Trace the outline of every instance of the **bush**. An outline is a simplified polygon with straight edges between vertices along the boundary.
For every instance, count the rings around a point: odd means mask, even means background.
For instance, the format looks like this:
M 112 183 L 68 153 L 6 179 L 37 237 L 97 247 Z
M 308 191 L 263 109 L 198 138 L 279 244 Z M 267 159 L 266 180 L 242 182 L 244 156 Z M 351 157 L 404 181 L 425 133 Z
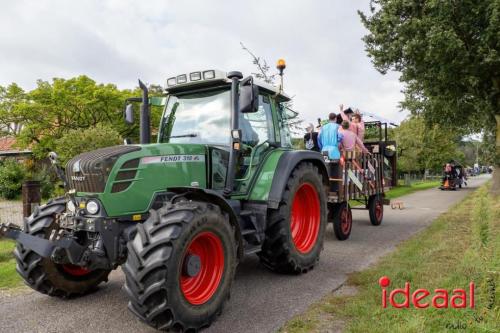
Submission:
M 63 136 L 55 141 L 55 150 L 58 155 L 62 166 L 73 157 L 81 153 L 101 148 L 120 144 L 122 140 L 120 135 L 118 132 L 108 125 L 102 125 L 100 124 L 95 127 L 82 130 L 70 130 Z
M 40 182 L 41 188 L 41 192 L 42 198 L 47 199 L 52 197 L 58 182 L 56 179 L 56 176 L 53 170 L 46 166 L 43 166 L 40 170 L 33 175 L 32 179 Z
M 0 197 L 2 197 L 9 200 L 14 199 L 21 194 L 22 187 L 22 183 L 26 177 L 27 173 L 26 167 L 24 165 L 13 159 L 8 159 L 0 163 Z

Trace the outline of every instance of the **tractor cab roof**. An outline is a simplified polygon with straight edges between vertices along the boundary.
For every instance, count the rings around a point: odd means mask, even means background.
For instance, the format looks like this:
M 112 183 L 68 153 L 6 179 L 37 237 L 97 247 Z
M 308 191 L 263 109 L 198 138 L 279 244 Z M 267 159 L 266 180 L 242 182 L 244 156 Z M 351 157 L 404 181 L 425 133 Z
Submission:
M 227 76 L 227 72 L 219 70 L 207 70 L 203 71 L 199 71 L 178 75 L 167 79 L 166 89 L 167 93 L 173 93 L 184 92 L 194 90 L 201 88 L 213 87 L 230 85 L 231 81 Z M 254 84 L 258 86 L 262 90 L 276 95 L 279 102 L 287 102 L 291 100 L 289 96 L 283 92 L 279 92 L 279 88 L 262 81 L 254 79 Z

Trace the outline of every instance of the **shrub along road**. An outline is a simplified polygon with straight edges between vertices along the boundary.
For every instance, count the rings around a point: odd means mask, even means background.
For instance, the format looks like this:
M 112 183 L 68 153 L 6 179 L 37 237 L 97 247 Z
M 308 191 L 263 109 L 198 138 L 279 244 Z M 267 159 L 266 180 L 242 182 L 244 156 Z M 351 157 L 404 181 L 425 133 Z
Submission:
M 487 175 L 470 180 L 468 187 L 455 192 L 444 192 L 435 188 L 418 192 L 399 198 L 405 205 L 405 210 L 392 210 L 386 205 L 384 221 L 380 227 L 370 226 L 367 211 L 353 211 L 354 224 L 350 239 L 342 243 L 335 239 L 331 226 L 328 226 L 324 249 L 319 265 L 312 271 L 304 275 L 295 276 L 273 274 L 261 266 L 255 256 L 248 257 L 239 265 L 236 278 L 232 288 L 232 296 L 222 315 L 206 332 L 269 332 L 276 331 L 290 318 L 304 311 L 313 303 L 319 300 L 328 293 L 340 287 L 346 280 L 349 273 L 367 268 L 381 257 L 393 250 L 397 244 L 425 228 L 438 216 L 489 179 Z M 95 293 L 86 297 L 70 300 L 60 300 L 29 292 L 0 298 L 0 331 L 25 332 L 152 332 L 153 330 L 139 322 L 126 308 L 127 299 L 122 287 L 124 280 L 123 273 L 119 269 L 111 275 L 110 281 Z

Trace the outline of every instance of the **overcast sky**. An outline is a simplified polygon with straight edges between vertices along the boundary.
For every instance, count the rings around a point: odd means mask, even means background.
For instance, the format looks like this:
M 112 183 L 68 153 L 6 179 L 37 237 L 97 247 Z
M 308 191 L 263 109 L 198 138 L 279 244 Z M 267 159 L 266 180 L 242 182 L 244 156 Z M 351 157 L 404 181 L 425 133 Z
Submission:
M 407 114 L 399 112 L 398 103 L 403 97 L 397 73 L 383 76 L 375 70 L 365 52 L 361 38 L 366 32 L 357 15 L 357 9 L 368 11 L 369 0 L 283 1 L 221 1 L 217 0 L 183 1 L 150 0 L 66 1 L 39 0 L 35 1 L 9 1 L 3 0 L 0 13 L 0 85 L 16 82 L 26 89 L 32 89 L 37 79 L 49 80 L 54 77 L 69 78 L 84 73 L 99 82 L 116 84 L 121 88 L 134 88 L 139 77 L 145 82 L 164 85 L 167 77 L 195 70 L 216 68 L 228 71 L 241 70 L 245 76 L 255 70 L 248 55 L 241 49 L 240 42 L 267 60 L 274 69 L 277 58 L 286 58 L 285 91 L 294 97 L 294 107 L 306 121 L 312 121 L 338 109 L 338 104 L 343 103 L 399 122 Z

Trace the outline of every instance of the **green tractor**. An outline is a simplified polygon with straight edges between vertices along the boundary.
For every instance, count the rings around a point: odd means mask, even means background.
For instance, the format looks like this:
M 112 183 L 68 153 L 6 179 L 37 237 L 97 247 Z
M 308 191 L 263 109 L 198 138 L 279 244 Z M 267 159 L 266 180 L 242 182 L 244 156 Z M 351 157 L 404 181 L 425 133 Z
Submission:
M 65 184 L 66 195 L 37 208 L 20 229 L 12 225 L 2 225 L 0 233 L 17 240 L 15 255 L 18 272 L 30 287 L 42 293 L 63 298 L 84 295 L 106 281 L 110 272 L 121 265 L 126 277 L 125 289 L 129 298 L 129 309 L 146 323 L 158 329 L 198 330 L 211 324 L 221 312 L 225 301 L 229 298 L 237 264 L 245 255 L 257 254 L 264 265 L 276 272 L 298 274 L 311 270 L 319 260 L 328 218 L 329 178 L 324 158 L 320 153 L 292 149 L 287 122 L 295 114 L 285 107 L 290 98 L 279 89 L 235 72 L 225 73 L 214 69 L 179 75 L 167 80 L 165 97 L 149 97 L 147 87 L 139 82 L 144 96 L 128 100 L 142 103 L 140 113 L 140 144 L 128 144 L 100 149 L 79 155 L 70 160 L 64 168 L 56 167 Z M 150 105 L 162 105 L 164 109 L 156 143 L 150 143 Z M 127 123 L 133 122 L 133 108 L 130 102 L 124 112 Z

